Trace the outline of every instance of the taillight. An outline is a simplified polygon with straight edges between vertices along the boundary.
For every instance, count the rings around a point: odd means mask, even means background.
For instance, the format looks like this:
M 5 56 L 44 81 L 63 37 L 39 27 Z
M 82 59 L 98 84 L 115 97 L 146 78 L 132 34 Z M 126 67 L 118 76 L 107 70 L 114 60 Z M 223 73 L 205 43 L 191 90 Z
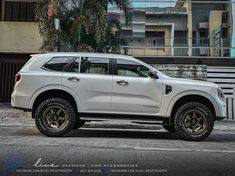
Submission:
M 20 75 L 18 72 L 15 76 L 15 81 L 18 82 L 19 81 L 21 76 Z

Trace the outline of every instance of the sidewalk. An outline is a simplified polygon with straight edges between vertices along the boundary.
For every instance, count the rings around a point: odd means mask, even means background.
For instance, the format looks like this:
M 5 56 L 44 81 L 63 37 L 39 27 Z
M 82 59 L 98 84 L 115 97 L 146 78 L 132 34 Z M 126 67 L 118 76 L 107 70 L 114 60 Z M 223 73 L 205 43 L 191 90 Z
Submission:
M 9 104 L 0 104 L 0 126 L 34 126 L 34 119 L 31 118 L 31 113 L 27 112 L 23 112 L 23 111 L 12 108 Z M 87 128 L 107 128 L 128 129 L 137 129 L 156 130 L 163 130 L 163 127 L 160 125 L 154 125 L 150 124 L 146 125 L 133 123 L 125 121 L 119 120 L 115 121 L 111 121 L 91 122 L 87 123 L 82 127 Z M 223 131 L 234 131 L 235 133 L 235 120 L 231 121 L 223 120 L 224 121 L 219 121 L 215 123 L 215 125 L 214 130 Z

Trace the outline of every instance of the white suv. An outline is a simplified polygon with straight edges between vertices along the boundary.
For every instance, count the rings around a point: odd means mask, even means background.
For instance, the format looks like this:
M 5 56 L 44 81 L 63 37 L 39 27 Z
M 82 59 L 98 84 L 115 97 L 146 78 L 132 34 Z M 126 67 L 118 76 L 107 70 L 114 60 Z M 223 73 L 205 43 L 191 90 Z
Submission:
M 212 131 L 215 120 L 222 120 L 225 116 L 225 104 L 222 91 L 216 84 L 207 82 L 172 78 L 165 75 L 149 65 L 129 56 L 108 54 L 88 53 L 50 53 L 46 54 L 33 55 L 32 57 L 16 76 L 16 81 L 13 93 L 12 92 L 11 103 L 13 107 L 31 111 L 32 113 L 32 118 L 35 118 L 36 125 L 40 132 L 48 136 L 63 136 L 73 129 L 77 129 L 87 122 L 95 120 L 128 120 L 132 122 L 145 123 L 154 123 L 161 121 L 164 128 L 171 132 L 176 132 L 180 138 L 187 140 L 200 140 L 206 138 Z

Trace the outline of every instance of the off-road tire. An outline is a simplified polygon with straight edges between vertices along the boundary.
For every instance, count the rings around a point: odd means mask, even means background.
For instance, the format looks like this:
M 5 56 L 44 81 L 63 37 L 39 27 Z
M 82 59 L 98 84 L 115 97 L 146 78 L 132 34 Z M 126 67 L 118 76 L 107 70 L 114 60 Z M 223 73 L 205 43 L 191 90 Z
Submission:
M 49 137 L 61 137 L 68 133 L 74 128 L 76 121 L 76 113 L 74 108 L 68 101 L 61 98 L 51 98 L 42 102 L 37 108 L 35 112 L 35 123 L 39 131 L 43 134 Z M 65 128 L 59 131 L 53 131 L 43 126 L 42 121 L 42 116 L 44 112 L 46 109 L 47 108 L 51 106 L 56 106 L 54 105 L 61 107 L 67 114 L 68 122 L 65 127 Z
M 198 102 L 190 102 L 181 106 L 177 111 L 175 115 L 174 124 L 176 132 L 179 137 L 184 140 L 193 141 L 199 141 L 204 139 L 208 137 L 211 133 L 213 129 L 214 125 L 214 118 L 212 113 L 210 109 L 203 104 Z M 205 132 L 203 130 L 201 134 L 194 135 L 194 134 L 187 131 L 184 126 L 185 126 L 183 120 L 184 115 L 189 111 L 194 111 L 192 110 L 199 111 L 205 115 L 206 121 L 206 127 L 204 127 Z

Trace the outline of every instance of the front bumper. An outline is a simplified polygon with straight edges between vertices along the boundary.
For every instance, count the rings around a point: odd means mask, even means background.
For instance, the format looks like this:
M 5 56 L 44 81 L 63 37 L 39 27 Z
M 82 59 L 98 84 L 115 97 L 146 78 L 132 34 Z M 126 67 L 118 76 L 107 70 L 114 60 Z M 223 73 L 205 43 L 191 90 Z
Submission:
M 215 120 L 224 120 L 222 119 L 226 118 L 226 103 L 220 99 L 218 97 L 217 102 L 217 108 L 215 108 L 216 113 L 215 116 L 216 114 Z

